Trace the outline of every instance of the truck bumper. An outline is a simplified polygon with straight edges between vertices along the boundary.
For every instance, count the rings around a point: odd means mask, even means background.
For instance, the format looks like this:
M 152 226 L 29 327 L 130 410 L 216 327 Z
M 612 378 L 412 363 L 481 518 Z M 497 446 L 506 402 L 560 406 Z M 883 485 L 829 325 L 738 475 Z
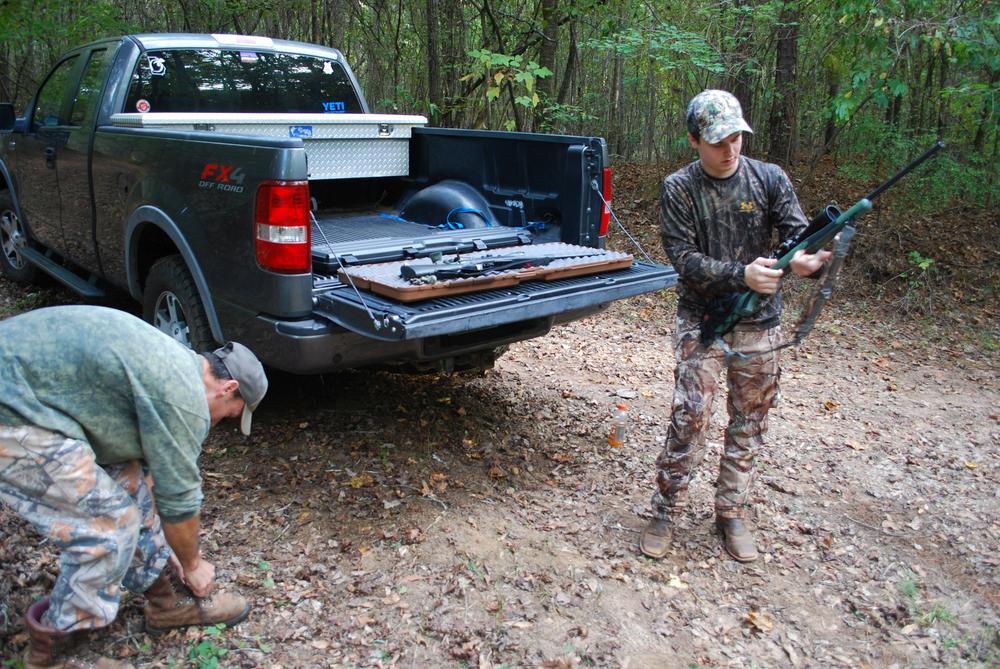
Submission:
M 245 322 L 234 335 L 236 339 L 253 350 L 266 366 L 296 374 L 317 374 L 355 368 L 407 364 L 422 368 L 459 368 L 473 364 L 497 348 L 511 343 L 544 335 L 555 325 L 580 319 L 607 309 L 606 303 L 553 316 L 516 322 L 478 330 L 414 339 L 389 341 L 373 339 L 347 330 L 322 318 L 312 318 L 300 320 L 283 320 L 260 316 Z

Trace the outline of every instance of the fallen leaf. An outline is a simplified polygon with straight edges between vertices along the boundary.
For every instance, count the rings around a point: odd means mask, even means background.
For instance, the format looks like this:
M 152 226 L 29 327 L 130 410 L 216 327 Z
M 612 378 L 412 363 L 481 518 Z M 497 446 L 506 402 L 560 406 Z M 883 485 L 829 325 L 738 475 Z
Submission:
M 669 579 L 668 585 L 675 588 L 682 589 L 687 589 L 689 586 L 681 581 L 679 577 L 675 574 L 672 574 Z
M 763 633 L 770 633 L 774 628 L 775 624 L 770 615 L 765 612 L 751 610 L 746 617 L 746 621 L 750 626 Z

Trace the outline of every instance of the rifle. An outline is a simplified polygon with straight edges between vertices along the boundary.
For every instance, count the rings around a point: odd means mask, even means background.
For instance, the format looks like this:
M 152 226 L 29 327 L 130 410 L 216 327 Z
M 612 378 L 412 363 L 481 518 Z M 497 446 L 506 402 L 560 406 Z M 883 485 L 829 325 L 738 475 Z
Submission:
M 828 205 L 810 223 L 802 233 L 782 243 L 771 256 L 779 261 L 770 267 L 787 272 L 787 268 L 797 252 L 815 253 L 823 248 L 847 227 L 852 231 L 842 241 L 843 246 L 838 251 L 838 269 L 847 250 L 847 245 L 852 237 L 855 220 L 871 210 L 873 199 L 891 187 L 903 177 L 945 146 L 940 139 L 929 149 L 844 212 L 834 205 Z M 710 303 L 701 323 L 700 332 L 701 343 L 706 347 L 730 332 L 741 319 L 751 315 L 755 312 L 762 294 L 748 290 L 715 299 Z M 809 323 L 810 328 L 818 313 L 810 314 Z M 832 289 L 832 278 L 826 289 L 827 297 Z M 796 342 L 801 341 L 802 337 L 797 337 Z
M 485 255 L 473 259 L 463 260 L 457 254 L 453 259 L 436 262 L 409 264 L 405 263 L 400 266 L 400 276 L 413 283 L 425 283 L 443 280 L 481 276 L 487 273 L 538 266 L 545 266 L 557 260 L 605 256 L 604 252 L 587 254 L 580 253 L 557 255 L 540 255 L 536 256 L 523 254 L 501 255 Z

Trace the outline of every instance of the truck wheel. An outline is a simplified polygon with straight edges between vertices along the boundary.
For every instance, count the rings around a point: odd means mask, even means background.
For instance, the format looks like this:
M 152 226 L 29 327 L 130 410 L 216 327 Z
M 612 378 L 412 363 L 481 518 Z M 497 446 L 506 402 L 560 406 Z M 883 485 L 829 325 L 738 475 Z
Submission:
M 148 275 L 143 296 L 143 317 L 150 323 L 173 338 L 199 353 L 213 349 L 215 344 L 206 314 L 193 279 L 179 254 L 162 258 L 154 263 Z
M 15 282 L 24 283 L 31 283 L 36 277 L 39 269 L 29 262 L 21 253 L 21 249 L 28 245 L 29 240 L 23 224 L 19 218 L 13 205 L 13 201 L 9 191 L 0 193 L 0 246 L 2 250 L 0 254 L 0 266 L 4 275 Z

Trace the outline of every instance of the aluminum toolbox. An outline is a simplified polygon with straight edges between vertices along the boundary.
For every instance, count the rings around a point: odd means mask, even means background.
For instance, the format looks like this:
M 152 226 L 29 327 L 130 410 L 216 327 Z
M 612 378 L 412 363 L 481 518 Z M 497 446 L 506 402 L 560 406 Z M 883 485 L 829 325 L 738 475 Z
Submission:
M 111 116 L 112 125 L 121 127 L 169 129 L 183 131 L 204 131 L 278 138 L 298 138 L 303 141 L 308 159 L 309 176 L 311 180 L 403 176 L 409 173 L 409 147 L 412 128 L 426 125 L 426 118 L 421 116 L 373 114 L 279 114 L 257 113 L 148 113 L 119 113 Z

